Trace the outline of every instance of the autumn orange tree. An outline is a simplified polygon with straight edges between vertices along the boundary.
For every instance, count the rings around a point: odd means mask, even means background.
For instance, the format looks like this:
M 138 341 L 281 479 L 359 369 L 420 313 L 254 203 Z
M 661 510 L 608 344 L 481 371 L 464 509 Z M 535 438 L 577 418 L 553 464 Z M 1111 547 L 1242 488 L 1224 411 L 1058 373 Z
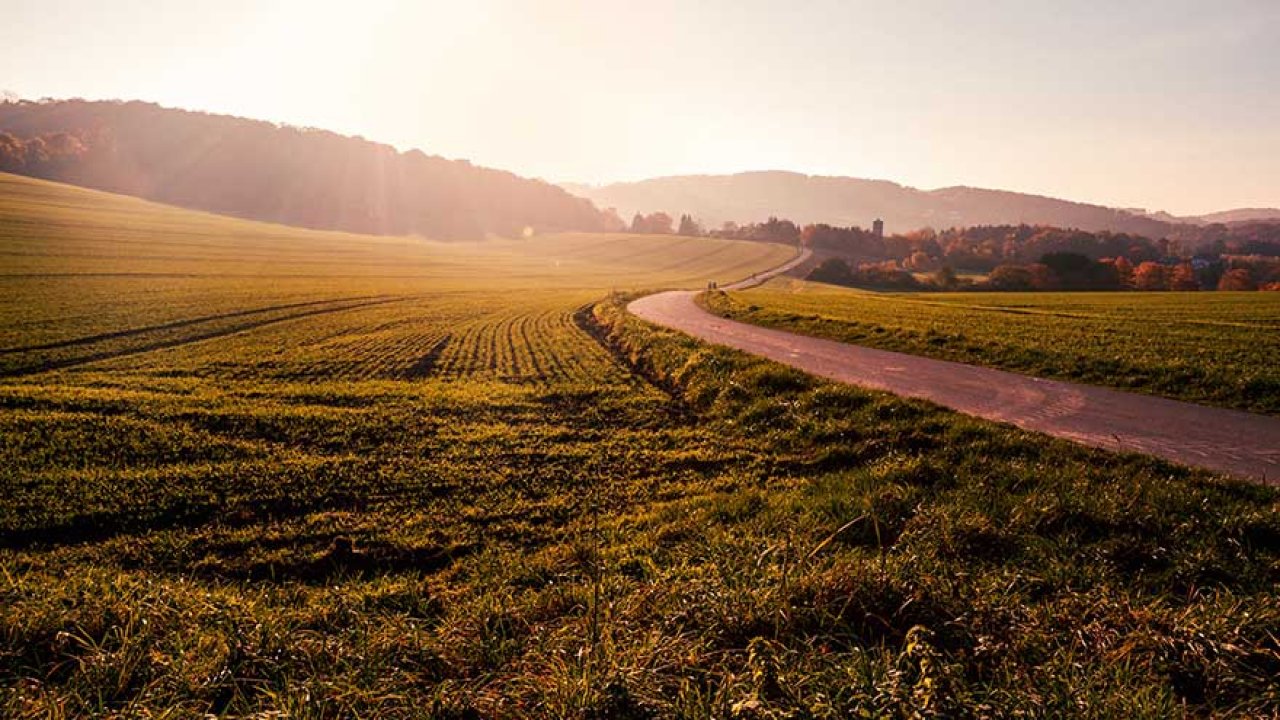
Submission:
M 1200 286 L 1196 278 L 1194 269 L 1190 263 L 1184 262 L 1174 267 L 1169 276 L 1169 289 L 1177 291 L 1192 291 L 1199 290 Z
M 1235 268 L 1226 271 L 1219 281 L 1218 290 L 1229 291 L 1248 291 L 1257 289 L 1257 285 L 1250 270 L 1246 268 Z
M 1168 286 L 1168 268 L 1161 264 L 1153 261 L 1147 261 L 1140 264 L 1133 272 L 1133 287 L 1138 290 L 1152 291 L 1157 290 L 1165 290 Z
M 1119 256 L 1114 261 L 1113 265 L 1121 288 L 1131 288 L 1133 284 L 1134 266 L 1125 256 Z

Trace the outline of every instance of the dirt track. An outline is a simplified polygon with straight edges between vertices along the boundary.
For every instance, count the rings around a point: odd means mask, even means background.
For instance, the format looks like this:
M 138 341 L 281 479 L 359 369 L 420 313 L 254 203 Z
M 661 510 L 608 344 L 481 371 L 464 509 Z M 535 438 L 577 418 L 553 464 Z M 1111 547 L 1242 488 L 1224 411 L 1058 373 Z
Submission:
M 873 349 L 737 322 L 710 314 L 694 302 L 695 292 L 679 291 L 651 295 L 631 302 L 629 312 L 650 322 L 678 330 L 709 342 L 749 352 L 829 379 L 931 401 L 961 412 L 1101 448 L 1137 452 L 1264 483 L 1280 484 L 1280 418 L 1216 408 L 1080 384 L 1035 378 L 1015 373 Z

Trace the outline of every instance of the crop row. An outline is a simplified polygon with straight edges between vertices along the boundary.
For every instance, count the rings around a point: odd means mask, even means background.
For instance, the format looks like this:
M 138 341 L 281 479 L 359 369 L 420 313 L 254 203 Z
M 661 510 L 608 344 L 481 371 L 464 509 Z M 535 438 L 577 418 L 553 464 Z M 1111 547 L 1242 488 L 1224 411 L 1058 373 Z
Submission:
M 486 376 L 498 379 L 528 381 L 595 381 L 612 370 L 608 357 L 572 322 L 572 309 L 560 307 L 530 311 L 507 310 L 482 317 L 457 330 L 443 349 L 435 370 L 440 377 L 463 377 Z
M 620 371 L 603 350 L 574 324 L 573 313 L 586 297 L 578 293 L 526 293 L 518 303 L 509 296 L 487 293 L 444 295 L 351 307 L 272 323 L 190 343 L 93 363 L 88 369 L 243 379 L 327 380 L 380 379 L 478 379 L 538 383 L 616 379 Z

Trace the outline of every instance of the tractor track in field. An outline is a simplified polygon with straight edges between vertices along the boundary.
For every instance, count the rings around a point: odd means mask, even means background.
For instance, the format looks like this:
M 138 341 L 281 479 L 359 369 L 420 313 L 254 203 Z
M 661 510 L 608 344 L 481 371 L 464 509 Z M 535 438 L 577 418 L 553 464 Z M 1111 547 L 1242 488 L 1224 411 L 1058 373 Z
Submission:
M 380 297 L 364 302 L 349 302 L 352 299 L 304 303 L 211 316 L 119 333 L 106 334 L 91 342 L 76 342 L 27 352 L 73 347 L 154 332 L 192 327 L 205 323 L 285 309 L 312 306 L 320 304 L 329 306 L 214 329 L 192 335 L 161 340 L 130 347 L 101 351 L 69 358 L 40 361 L 26 367 L 17 367 L 0 370 L 0 378 L 17 377 L 70 368 L 101 361 L 142 354 L 219 338 L 297 319 L 341 312 L 404 301 L 409 297 Z M 346 303 L 333 308 L 334 303 Z
M 387 296 L 362 296 L 355 297 L 284 304 L 185 319 L 161 324 L 104 333 L 42 344 L 7 348 L 0 348 L 0 354 L 12 354 L 43 351 L 93 344 L 106 341 L 191 326 L 210 322 L 298 308 L 379 299 L 385 299 Z

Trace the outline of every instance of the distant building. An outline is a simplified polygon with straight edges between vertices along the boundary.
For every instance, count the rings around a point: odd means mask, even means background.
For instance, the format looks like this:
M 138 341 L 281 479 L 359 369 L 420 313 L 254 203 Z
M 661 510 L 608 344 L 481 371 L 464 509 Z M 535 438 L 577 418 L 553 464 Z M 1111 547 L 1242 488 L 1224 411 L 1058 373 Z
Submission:
M 874 220 L 872 229 L 874 234 L 877 238 L 884 238 L 884 221 L 878 218 Z

